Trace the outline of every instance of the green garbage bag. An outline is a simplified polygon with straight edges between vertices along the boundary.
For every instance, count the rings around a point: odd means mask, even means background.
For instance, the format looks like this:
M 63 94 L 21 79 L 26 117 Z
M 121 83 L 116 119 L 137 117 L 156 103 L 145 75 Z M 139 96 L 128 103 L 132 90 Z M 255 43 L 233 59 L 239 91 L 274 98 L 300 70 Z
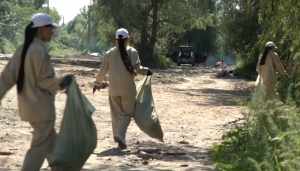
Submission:
M 256 89 L 255 87 L 255 92 L 254 92 L 256 97 L 259 98 L 257 97 L 264 99 L 265 99 L 267 94 L 266 93 L 265 89 L 266 89 L 263 83 L 262 77 L 259 75 L 258 75 L 255 83 Z
M 163 142 L 163 132 L 161 127 L 160 122 L 155 109 L 154 102 L 152 94 L 151 83 L 152 76 L 146 76 L 139 84 L 137 87 L 137 91 L 136 102 L 135 108 L 134 119 L 140 130 L 147 134 L 149 136 Z
M 73 167 L 72 171 L 79 171 L 84 165 L 86 161 L 93 152 L 97 145 L 97 133 L 96 128 L 91 116 L 95 109 L 85 96 L 81 92 L 78 86 L 74 77 L 73 76 L 73 80 L 67 92 L 67 100 L 61 124 L 60 130 L 56 144 L 55 148 L 51 156 L 49 164 L 50 166 L 69 167 Z

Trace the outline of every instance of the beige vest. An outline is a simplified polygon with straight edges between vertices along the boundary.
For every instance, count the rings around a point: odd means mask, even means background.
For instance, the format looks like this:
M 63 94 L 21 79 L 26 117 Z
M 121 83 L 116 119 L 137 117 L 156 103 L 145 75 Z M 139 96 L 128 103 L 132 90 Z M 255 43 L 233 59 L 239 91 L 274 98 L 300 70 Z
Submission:
M 131 96 L 135 96 L 137 93 L 136 86 L 134 81 L 134 77 L 127 71 L 120 55 L 119 48 L 117 47 L 113 47 L 115 48 L 110 49 L 105 55 L 101 65 L 100 70 L 97 76 L 96 80 L 99 84 L 100 83 L 105 80 L 104 79 L 107 73 L 108 73 L 109 77 L 109 95 L 112 96 L 120 96 L 124 97 Z M 139 57 L 138 53 L 133 47 L 127 46 L 126 49 L 128 54 L 130 58 L 131 63 L 137 73 L 142 75 L 146 75 L 148 71 L 148 68 L 143 67 L 139 64 L 141 63 Z
M 21 94 L 18 94 L 18 103 L 20 116 L 23 121 L 35 122 L 39 122 L 55 120 L 55 107 L 54 103 L 56 91 L 60 90 L 59 83 L 61 82 L 61 78 L 59 79 L 55 77 L 54 69 L 50 60 L 50 56 L 47 52 L 46 47 L 43 41 L 37 38 L 35 38 L 33 42 L 30 46 L 27 52 L 24 69 L 25 71 L 25 75 L 23 88 Z M 2 99 L 8 90 L 12 88 L 16 84 L 21 60 L 21 56 L 23 45 L 20 45 L 4 69 L 1 74 L 0 81 L 0 99 Z
M 277 83 L 277 71 L 282 75 L 286 76 L 286 72 L 277 54 L 271 51 L 270 51 L 267 56 L 266 58 L 265 65 L 260 65 L 261 57 L 260 57 L 258 62 L 257 65 L 256 70 L 261 77 L 264 84 L 267 85 L 276 85 Z

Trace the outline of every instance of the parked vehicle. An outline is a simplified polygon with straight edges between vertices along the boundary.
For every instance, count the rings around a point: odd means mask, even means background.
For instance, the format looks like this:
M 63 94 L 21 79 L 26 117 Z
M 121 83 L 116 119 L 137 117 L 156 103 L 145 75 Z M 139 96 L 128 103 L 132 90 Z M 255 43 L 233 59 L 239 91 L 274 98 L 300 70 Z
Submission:
M 190 65 L 195 66 L 195 58 L 194 54 L 192 50 L 193 50 L 192 46 L 184 45 L 185 46 L 180 46 L 180 50 L 179 54 L 177 58 L 177 65 L 180 66 L 182 64 L 192 64 Z
M 101 61 L 104 59 L 104 55 L 103 57 L 100 53 L 93 53 L 89 54 L 90 56 L 95 57 L 99 57 Z

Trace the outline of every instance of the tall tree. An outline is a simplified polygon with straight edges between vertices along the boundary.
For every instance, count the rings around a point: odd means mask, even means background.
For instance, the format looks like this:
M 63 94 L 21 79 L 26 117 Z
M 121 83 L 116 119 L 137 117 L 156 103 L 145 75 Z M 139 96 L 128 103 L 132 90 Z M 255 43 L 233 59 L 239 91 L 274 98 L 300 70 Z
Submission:
M 246 61 L 250 62 L 249 60 L 258 59 L 253 53 L 258 50 L 255 50 L 255 45 L 258 40 L 258 36 L 261 31 L 261 27 L 258 21 L 258 14 L 257 16 L 258 11 L 250 6 L 248 6 L 248 0 L 222 0 L 217 4 L 219 9 L 218 24 L 220 44 L 220 47 L 222 47 L 225 53 L 233 54 L 239 58 L 241 58 Z
M 168 45 L 173 41 L 177 39 L 176 35 L 184 33 L 195 28 L 204 28 L 208 25 L 212 25 L 212 17 L 208 10 L 208 0 L 146 0 L 95 0 L 96 8 L 98 12 L 98 16 L 103 20 L 100 24 L 108 26 L 109 30 L 106 29 L 102 30 L 102 35 L 106 39 L 108 44 L 114 43 L 114 37 L 112 36 L 117 28 L 123 27 L 129 29 L 134 44 L 138 49 L 142 58 L 151 58 L 155 57 L 157 52 L 164 52 L 168 49 Z
M 24 30 L 26 26 L 30 22 L 30 18 L 36 13 L 41 12 L 47 12 L 45 11 L 47 10 L 42 8 L 42 4 L 45 3 L 41 0 L 34 0 L 36 1 L 30 0 L 1 0 L 0 3 L 0 35 L 1 39 L 4 39 L 16 46 L 22 41 L 23 41 L 23 36 Z M 55 20 L 54 21 L 58 22 L 60 21 L 60 17 L 56 9 L 54 7 L 50 12 L 51 17 Z M 3 43 L 1 45 L 3 48 Z
M 281 57 L 288 57 L 292 55 L 296 52 L 299 52 L 300 44 L 300 39 L 297 33 L 300 28 L 300 18 L 299 14 L 300 10 L 300 1 L 291 0 L 266 2 L 265 0 L 257 1 L 259 0 L 248 0 L 250 1 L 249 5 L 258 10 L 259 21 L 261 25 L 262 29 L 262 35 L 261 33 L 259 44 L 262 45 L 267 41 L 270 40 L 277 42 L 279 48 L 279 52 L 281 52 Z

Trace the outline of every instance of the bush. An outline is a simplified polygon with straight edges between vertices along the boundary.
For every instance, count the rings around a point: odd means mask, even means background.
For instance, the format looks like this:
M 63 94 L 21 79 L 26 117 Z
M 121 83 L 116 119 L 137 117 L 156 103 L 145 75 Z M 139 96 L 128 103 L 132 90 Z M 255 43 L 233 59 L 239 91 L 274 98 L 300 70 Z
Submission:
M 255 80 L 257 77 L 256 66 L 256 62 L 248 62 L 248 63 L 243 60 L 238 60 L 237 63 L 236 67 L 238 71 L 240 77 L 251 80 Z
M 82 55 L 86 55 L 90 53 L 87 49 L 84 49 L 81 53 Z
M 252 102 L 250 111 L 244 115 L 246 119 L 243 126 L 236 125 L 235 129 L 223 135 L 222 139 L 225 140 L 220 144 L 215 146 L 211 151 L 212 157 L 215 165 L 221 169 L 228 171 L 234 170 L 255 171 L 263 170 L 267 171 L 278 170 L 278 169 L 291 171 L 300 169 L 294 162 L 300 162 L 300 160 L 293 156 L 300 156 L 300 148 L 294 147 L 298 142 L 300 138 L 297 127 L 300 127 L 300 118 L 297 114 L 297 108 L 294 106 L 288 106 L 278 101 L 268 102 L 267 105 L 256 100 Z
M 12 43 L 6 39 L 2 39 L 2 42 L 0 42 L 0 52 L 5 54 L 10 53 L 12 53 L 16 50 L 16 46 Z
M 166 57 L 163 53 L 157 52 L 154 55 L 154 57 L 150 56 L 152 57 L 145 57 L 141 59 L 142 65 L 145 66 L 153 68 L 157 68 L 164 69 L 170 68 L 173 64 L 173 61 L 169 58 Z
M 52 41 L 51 40 L 51 44 L 50 42 L 48 49 L 49 49 L 49 54 L 55 56 L 65 57 L 66 56 L 66 52 L 65 54 L 64 49 L 68 48 L 67 47 L 63 45 L 59 42 L 56 40 Z
M 155 62 L 157 67 L 162 69 L 166 69 L 171 67 L 173 65 L 173 61 L 170 59 L 160 55 L 160 56 L 157 57 Z

